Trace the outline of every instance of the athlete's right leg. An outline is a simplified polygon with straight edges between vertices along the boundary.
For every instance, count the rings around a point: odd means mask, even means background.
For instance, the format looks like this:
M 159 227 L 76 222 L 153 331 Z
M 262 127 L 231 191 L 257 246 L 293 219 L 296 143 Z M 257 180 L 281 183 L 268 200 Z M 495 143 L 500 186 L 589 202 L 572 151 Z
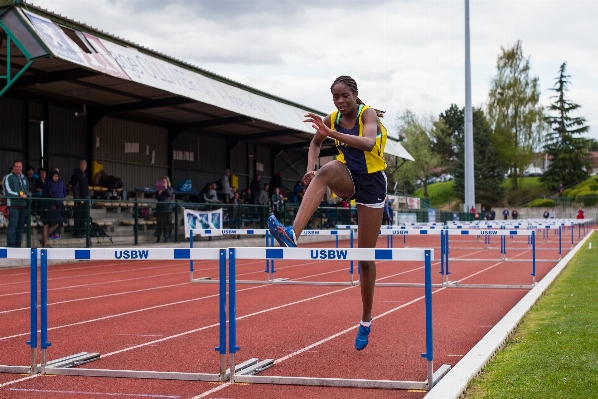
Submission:
M 316 175 L 309 185 L 300 206 L 294 222 L 293 227 L 297 239 L 302 232 L 322 200 L 327 187 L 330 187 L 333 192 L 342 198 L 347 198 L 353 195 L 354 191 L 354 185 L 349 171 L 344 163 L 335 160 L 328 163 L 318 170 Z

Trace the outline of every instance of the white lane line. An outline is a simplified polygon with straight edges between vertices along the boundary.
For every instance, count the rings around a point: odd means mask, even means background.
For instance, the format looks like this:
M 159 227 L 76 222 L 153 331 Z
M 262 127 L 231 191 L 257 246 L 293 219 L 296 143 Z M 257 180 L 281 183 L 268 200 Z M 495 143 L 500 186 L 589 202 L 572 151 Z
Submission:
M 150 394 L 135 394 L 131 393 L 109 392 L 99 392 L 81 391 L 59 390 L 40 389 L 26 388 L 8 388 L 8 390 L 13 391 L 25 392 L 40 393 L 60 394 L 83 395 L 107 396 L 116 397 L 120 396 L 125 397 L 134 397 L 155 398 L 176 399 L 181 397 L 179 396 L 168 395 Z
M 166 288 L 170 288 L 189 284 L 187 283 L 182 283 L 162 286 L 154 287 L 143 289 L 129 291 L 125 291 L 116 293 L 101 295 L 97 296 L 80 298 L 76 299 L 48 303 L 48 306 L 52 306 L 61 304 L 91 300 L 116 296 L 136 293 L 154 290 Z M 0 314 L 4 314 L 13 312 L 17 311 L 30 310 L 30 307 L 26 307 L 22 308 L 18 308 L 4 311 L 0 311 Z M 40 307 L 38 304 L 38 308 Z

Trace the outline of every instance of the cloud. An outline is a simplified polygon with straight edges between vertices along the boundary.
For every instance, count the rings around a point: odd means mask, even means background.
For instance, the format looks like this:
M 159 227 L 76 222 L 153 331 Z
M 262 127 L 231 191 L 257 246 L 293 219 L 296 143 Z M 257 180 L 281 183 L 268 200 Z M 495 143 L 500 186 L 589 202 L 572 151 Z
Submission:
M 352 75 L 357 81 L 364 100 L 386 111 L 389 126 L 397 113 L 407 108 L 420 115 L 437 115 L 453 103 L 464 106 L 464 0 L 343 1 L 319 0 L 197 0 L 191 1 L 165 0 L 97 0 L 92 3 L 78 0 L 45 0 L 43 6 L 72 18 L 178 59 L 298 103 L 327 112 L 331 110 L 329 87 L 334 78 L 342 74 Z M 598 105 L 595 97 L 598 92 L 598 36 L 594 18 L 598 13 L 598 2 L 569 0 L 565 3 L 547 0 L 470 1 L 472 84 L 473 106 L 481 106 L 486 102 L 491 80 L 496 73 L 496 61 L 502 47 L 511 47 L 518 40 L 522 41 L 524 54 L 530 57 L 532 75 L 540 78 L 543 104 L 547 105 L 558 69 L 562 62 L 567 61 L 573 84 L 570 98 L 583 105 L 583 111 L 591 126 L 591 134 L 598 139 Z M 572 91 L 582 87 L 588 92 Z

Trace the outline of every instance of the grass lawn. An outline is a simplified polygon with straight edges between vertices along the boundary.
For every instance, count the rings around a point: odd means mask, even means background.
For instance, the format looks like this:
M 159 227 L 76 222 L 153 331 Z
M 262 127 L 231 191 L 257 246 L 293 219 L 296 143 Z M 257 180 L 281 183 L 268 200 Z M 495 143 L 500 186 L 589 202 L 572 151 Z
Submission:
M 507 190 L 507 202 L 512 206 L 518 205 L 524 202 L 528 202 L 549 193 L 540 182 L 538 177 L 524 177 L 519 179 L 519 188 L 516 192 L 511 190 L 511 181 L 506 178 L 502 184 Z M 440 208 L 447 204 L 450 199 L 453 203 L 457 200 L 453 191 L 454 185 L 454 181 L 435 183 L 428 185 L 428 193 L 432 207 Z M 423 198 L 423 188 L 419 188 L 412 195 L 416 197 Z
M 589 250 L 587 243 L 575 256 L 567 267 L 525 317 L 515 331 L 507 344 L 486 367 L 480 375 L 471 382 L 466 394 L 466 399 L 497 398 L 536 398 L 540 399 L 553 398 L 598 398 L 598 268 L 596 264 L 598 257 L 598 234 L 594 233 L 590 240 L 593 248 Z

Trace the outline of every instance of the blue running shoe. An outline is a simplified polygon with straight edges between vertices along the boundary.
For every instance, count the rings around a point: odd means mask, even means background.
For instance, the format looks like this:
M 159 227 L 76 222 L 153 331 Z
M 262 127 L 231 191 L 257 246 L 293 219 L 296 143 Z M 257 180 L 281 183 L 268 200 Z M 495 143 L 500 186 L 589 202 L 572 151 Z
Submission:
M 368 338 L 370 333 L 371 327 L 367 327 L 360 324 L 359 328 L 355 342 L 355 348 L 358 350 L 363 350 L 368 344 Z
M 292 226 L 286 227 L 281 224 L 274 215 L 271 215 L 268 220 L 268 227 L 270 232 L 273 236 L 278 242 L 281 247 L 297 247 L 296 241 L 295 234 Z

